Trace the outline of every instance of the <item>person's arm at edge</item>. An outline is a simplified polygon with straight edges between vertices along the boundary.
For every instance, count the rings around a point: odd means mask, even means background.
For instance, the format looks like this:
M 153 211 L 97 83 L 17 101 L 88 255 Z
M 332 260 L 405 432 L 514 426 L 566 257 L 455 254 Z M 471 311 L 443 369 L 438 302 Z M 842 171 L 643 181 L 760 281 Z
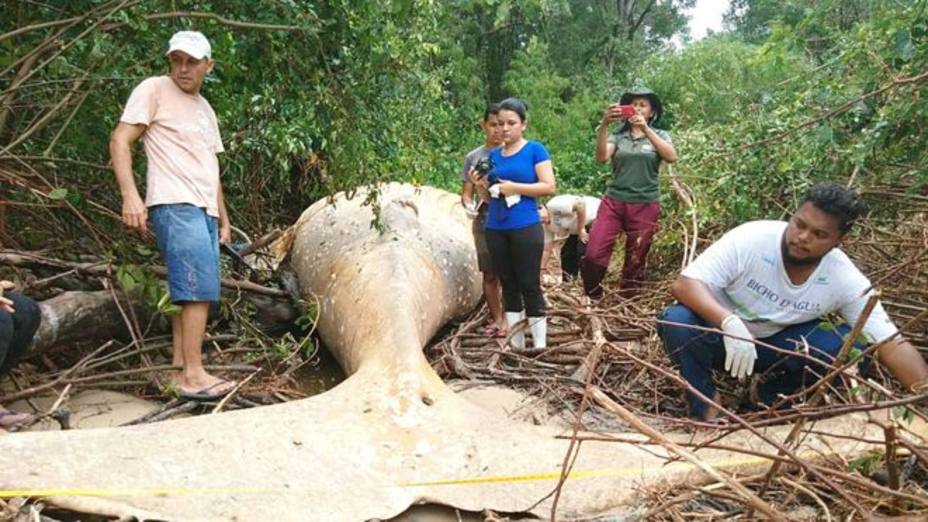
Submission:
M 131 124 L 119 122 L 111 135 L 109 143 L 109 149 L 114 172 L 122 198 L 122 214 L 123 222 L 130 227 L 143 232 L 147 231 L 147 209 L 139 194 L 133 175 L 131 146 L 148 128 L 142 124 Z
M 734 313 L 721 305 L 712 293 L 707 284 L 699 280 L 680 275 L 671 286 L 671 293 L 678 302 L 689 308 L 704 320 L 714 327 L 719 328 L 725 318 Z
M 15 285 L 13 282 L 5 280 L 0 280 L 0 311 L 4 311 L 10 314 L 15 313 L 14 302 L 3 295 L 6 290 L 15 290 Z
M 875 358 L 881 364 L 908 389 L 920 385 L 928 385 L 928 365 L 919 352 L 895 327 L 885 327 L 893 324 L 881 302 L 877 301 L 868 318 L 863 330 L 869 339 L 878 340 L 885 340 L 884 344 L 876 350 Z M 852 291 L 838 311 L 840 315 L 849 325 L 854 326 L 860 321 L 861 315 L 872 295 L 868 292 Z M 858 286 L 867 288 L 871 287 L 871 282 L 861 274 L 858 283 L 851 288 Z

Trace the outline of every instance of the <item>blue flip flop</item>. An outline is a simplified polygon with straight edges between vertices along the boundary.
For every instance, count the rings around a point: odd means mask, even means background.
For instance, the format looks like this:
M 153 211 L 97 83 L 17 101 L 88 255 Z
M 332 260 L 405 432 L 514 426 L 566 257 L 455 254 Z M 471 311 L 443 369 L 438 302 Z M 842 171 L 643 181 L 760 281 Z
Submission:
M 178 395 L 180 398 L 193 401 L 210 401 L 220 399 L 230 393 L 235 388 L 234 383 L 224 380 L 201 389 L 195 392 L 186 392 L 181 390 Z M 231 386 L 224 390 L 220 390 L 219 392 L 212 392 L 210 391 L 224 384 L 230 384 Z

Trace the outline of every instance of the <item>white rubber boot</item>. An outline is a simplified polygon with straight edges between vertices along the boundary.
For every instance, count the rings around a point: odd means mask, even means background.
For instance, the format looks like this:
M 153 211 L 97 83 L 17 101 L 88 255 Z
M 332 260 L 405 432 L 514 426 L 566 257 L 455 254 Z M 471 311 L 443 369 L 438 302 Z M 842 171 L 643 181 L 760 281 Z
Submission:
M 534 349 L 540 351 L 546 349 L 547 318 L 544 316 L 540 317 L 529 317 L 528 322 L 533 342 Z
M 511 335 L 509 342 L 510 346 L 517 349 L 524 349 L 525 345 L 525 340 L 524 331 L 520 331 L 516 332 L 516 324 L 523 320 L 524 316 L 524 312 L 510 312 L 506 311 L 505 315 L 509 331 Z

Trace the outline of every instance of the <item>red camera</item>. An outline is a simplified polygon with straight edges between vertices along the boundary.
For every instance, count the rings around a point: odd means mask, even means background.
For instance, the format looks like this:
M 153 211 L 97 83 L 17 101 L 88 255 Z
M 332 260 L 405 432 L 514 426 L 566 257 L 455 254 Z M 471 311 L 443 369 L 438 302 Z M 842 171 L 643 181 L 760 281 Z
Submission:
M 620 112 L 620 116 L 624 119 L 627 119 L 635 115 L 636 113 L 635 107 L 632 105 L 617 105 Z

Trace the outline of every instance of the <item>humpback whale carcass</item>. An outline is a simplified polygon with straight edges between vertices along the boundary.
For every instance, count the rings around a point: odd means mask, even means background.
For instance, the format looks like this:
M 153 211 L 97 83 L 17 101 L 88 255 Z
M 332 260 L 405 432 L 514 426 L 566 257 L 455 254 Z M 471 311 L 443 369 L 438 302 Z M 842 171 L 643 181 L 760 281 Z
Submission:
M 479 299 L 480 286 L 469 226 L 456 195 L 427 187 L 386 184 L 374 195 L 364 191 L 350 200 L 343 195 L 310 206 L 292 229 L 291 260 L 305 295 L 319 298 L 319 333 L 350 377 L 338 386 L 321 395 L 285 404 L 129 427 L 63 432 L 41 432 L 0 436 L 0 489 L 43 498 L 66 508 L 109 515 L 174 520 L 354 521 L 395 516 L 416 502 L 436 502 L 470 510 L 525 511 L 547 515 L 568 443 L 555 428 L 524 425 L 479 407 L 454 394 L 430 368 L 421 348 L 446 322 L 471 310 Z M 559 498 L 558 512 L 565 517 L 591 515 L 625 506 L 634 498 L 636 486 L 652 481 L 684 481 L 700 472 L 683 462 L 667 463 L 668 453 L 660 446 L 624 443 L 584 442 Z M 867 444 L 815 434 L 804 439 L 803 452 L 861 451 Z M 701 460 L 718 468 L 754 466 L 768 462 L 722 451 L 699 451 Z M 818 432 L 869 434 L 882 433 L 856 416 L 819 423 Z M 773 451 L 750 434 L 729 435 L 728 445 Z M 375 197 L 383 231 L 372 228 L 373 209 L 361 202 Z M 764 430 L 781 441 L 789 427 Z

